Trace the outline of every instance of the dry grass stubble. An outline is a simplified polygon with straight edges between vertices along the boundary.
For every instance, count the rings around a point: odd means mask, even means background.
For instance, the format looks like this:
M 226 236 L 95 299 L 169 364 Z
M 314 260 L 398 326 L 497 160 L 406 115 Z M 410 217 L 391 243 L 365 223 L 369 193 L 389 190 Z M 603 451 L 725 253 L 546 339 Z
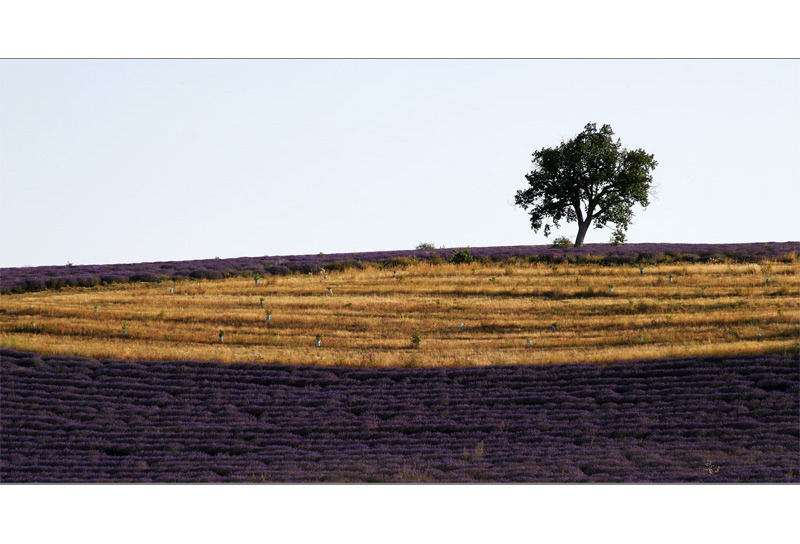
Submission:
M 317 275 L 297 275 L 262 279 L 258 287 L 248 278 L 117 285 L 1 296 L 0 301 L 0 346 L 46 353 L 122 359 L 241 361 L 322 365 L 410 366 L 445 366 L 590 362 L 698 355 L 720 356 L 798 351 L 800 282 L 797 263 L 767 262 L 760 264 L 688 264 L 648 266 L 641 275 L 639 267 L 559 264 L 481 265 L 419 264 L 394 271 L 376 267 Z M 422 336 L 418 349 L 410 341 L 417 331 Z M 316 335 L 321 335 L 321 347 L 315 347 Z

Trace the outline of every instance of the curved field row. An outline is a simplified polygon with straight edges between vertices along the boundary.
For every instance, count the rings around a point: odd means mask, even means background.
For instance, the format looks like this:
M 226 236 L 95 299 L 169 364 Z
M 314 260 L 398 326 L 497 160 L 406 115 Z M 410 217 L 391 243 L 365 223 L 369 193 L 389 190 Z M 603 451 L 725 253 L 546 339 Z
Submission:
M 453 260 L 455 250 L 442 248 L 433 250 L 407 250 L 332 254 L 250 257 L 243 258 L 102 265 L 74 265 L 4 268 L 0 270 L 0 292 L 7 293 L 30 292 L 68 287 L 91 287 L 103 284 L 138 282 L 178 281 L 188 279 L 220 279 L 230 277 L 281 276 L 293 273 L 317 273 L 320 269 L 339 270 L 369 266 L 403 266 L 421 261 L 435 264 Z M 469 248 L 472 255 L 485 264 L 492 262 L 517 263 L 521 262 L 619 264 L 648 264 L 678 262 L 752 262 L 781 259 L 788 262 L 796 259 L 800 249 L 800 242 L 780 242 L 732 244 L 626 244 L 618 246 L 603 244 L 589 244 L 579 248 L 557 249 L 550 246 L 516 246 Z
M 241 278 L 114 285 L 20 294 L 0 297 L 0 347 L 46 353 L 127 359 L 232 361 L 347 366 L 452 366 L 502 364 L 541 364 L 580 360 L 590 362 L 667 357 L 797 352 L 800 335 L 800 278 L 796 262 L 764 262 L 757 264 L 676 264 L 641 267 L 562 264 L 417 264 L 392 270 L 370 268 L 260 279 Z

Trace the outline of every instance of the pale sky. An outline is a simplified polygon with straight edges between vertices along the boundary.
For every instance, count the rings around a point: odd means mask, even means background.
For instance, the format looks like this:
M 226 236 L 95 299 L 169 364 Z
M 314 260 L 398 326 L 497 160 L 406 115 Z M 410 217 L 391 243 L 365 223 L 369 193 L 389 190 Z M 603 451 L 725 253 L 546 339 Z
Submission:
M 658 194 L 646 210 L 637 207 L 627 241 L 720 243 L 799 240 L 798 205 L 800 201 L 800 63 L 796 60 L 0 60 L 0 266 L 119 263 L 269 255 L 412 249 L 421 241 L 449 247 L 546 244 L 550 240 L 530 230 L 527 213 L 512 205 L 515 192 L 525 187 L 532 151 L 574 137 L 587 122 L 610 123 L 625 148 L 643 148 L 660 162 L 653 175 Z M 611 231 L 590 229 L 586 243 L 607 243 Z M 552 236 L 574 237 L 578 226 L 564 223 Z

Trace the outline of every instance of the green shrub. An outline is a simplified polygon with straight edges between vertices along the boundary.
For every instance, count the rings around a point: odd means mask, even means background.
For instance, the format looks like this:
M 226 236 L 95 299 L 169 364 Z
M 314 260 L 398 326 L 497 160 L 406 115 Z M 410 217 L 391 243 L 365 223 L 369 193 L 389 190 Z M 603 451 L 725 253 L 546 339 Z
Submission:
M 475 259 L 468 248 L 461 251 L 453 250 L 452 262 L 456 264 L 468 263 L 472 263 Z
M 618 246 L 624 244 L 626 241 L 626 236 L 624 232 L 620 229 L 615 229 L 612 233 L 610 240 L 610 244 L 614 246 Z
M 436 249 L 435 245 L 432 243 L 422 242 L 417 245 L 415 249 L 418 250 L 432 250 Z
M 573 244 L 571 240 L 564 236 L 559 236 L 554 239 L 552 244 L 552 248 L 562 249 L 565 248 L 572 248 Z

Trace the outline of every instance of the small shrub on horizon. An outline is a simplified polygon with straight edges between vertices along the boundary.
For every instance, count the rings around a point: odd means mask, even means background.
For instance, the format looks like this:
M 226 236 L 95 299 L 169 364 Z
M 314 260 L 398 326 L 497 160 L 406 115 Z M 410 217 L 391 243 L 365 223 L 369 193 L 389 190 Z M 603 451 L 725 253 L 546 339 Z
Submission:
M 435 244 L 432 243 L 422 242 L 417 245 L 415 249 L 418 250 L 434 250 L 436 249 Z
M 624 232 L 620 229 L 615 229 L 612 234 L 610 238 L 610 242 L 609 243 L 613 246 L 618 246 L 623 245 L 626 241 L 626 236 Z
M 562 249 L 575 247 L 571 240 L 564 236 L 559 236 L 554 239 L 552 244 L 552 248 L 557 249 Z

